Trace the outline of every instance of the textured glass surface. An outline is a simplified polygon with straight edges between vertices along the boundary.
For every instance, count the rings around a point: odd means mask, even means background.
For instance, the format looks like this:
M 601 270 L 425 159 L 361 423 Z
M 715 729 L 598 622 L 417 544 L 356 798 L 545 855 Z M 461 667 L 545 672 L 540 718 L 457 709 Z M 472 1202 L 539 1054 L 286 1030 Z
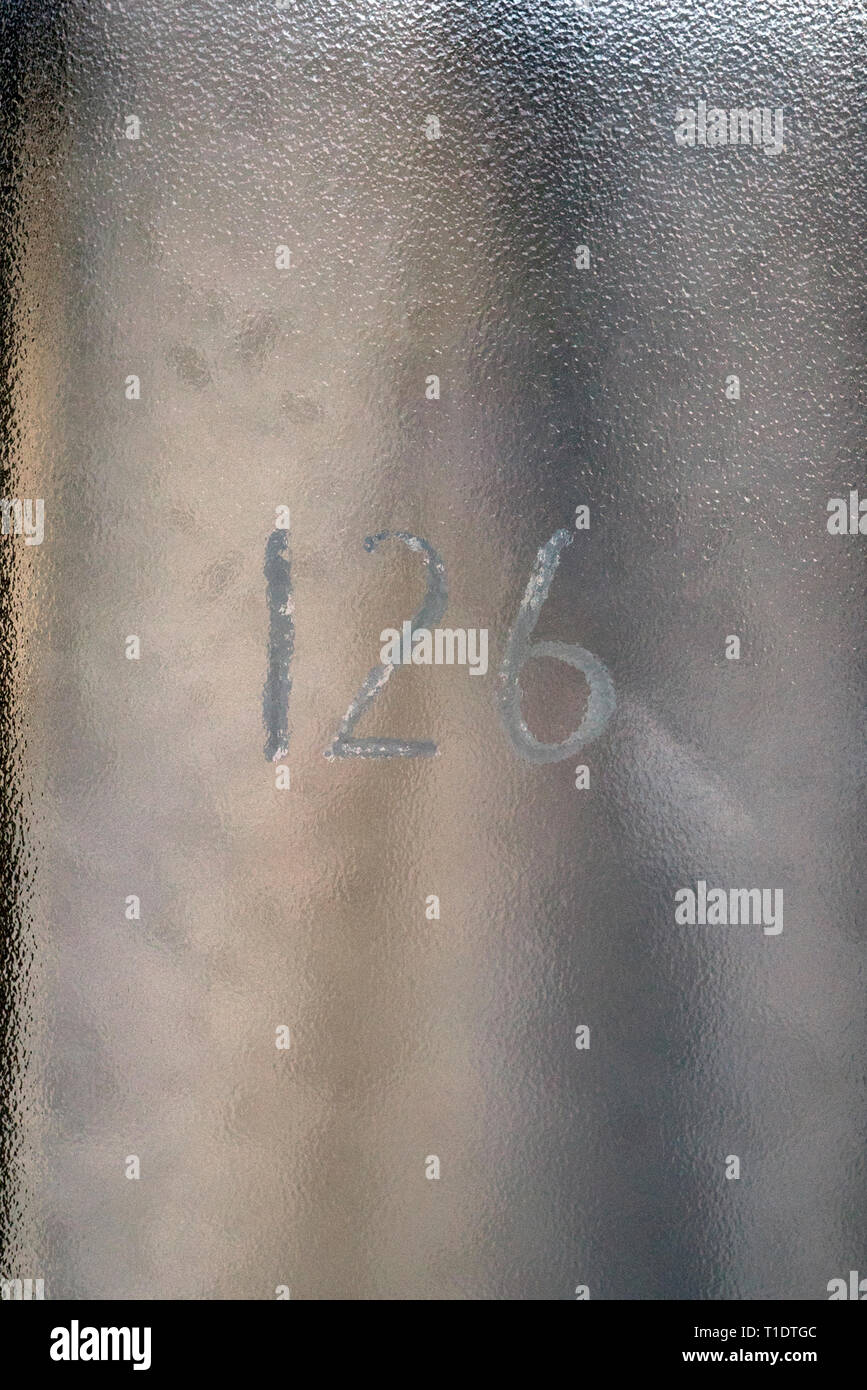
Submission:
M 863 810 L 863 534 L 829 532 L 829 500 L 867 491 L 864 463 L 864 6 L 833 0 L 728 3 L 244 2 L 3 3 L 3 498 L 44 500 L 44 537 L 3 534 L 4 1014 L 1 1276 L 44 1278 L 47 1297 L 310 1299 L 575 1299 L 827 1299 L 828 1281 L 865 1266 Z M 610 672 L 617 703 L 601 734 L 559 762 L 524 758 L 503 722 L 500 670 L 538 552 L 562 528 L 570 532 L 531 640 L 577 644 Z M 437 756 L 323 757 L 380 651 L 380 634 L 416 614 L 425 596 L 425 554 L 394 538 L 365 550 L 364 538 L 389 530 L 425 539 L 443 561 L 449 601 L 443 625 L 489 632 L 488 674 L 448 664 L 396 669 L 353 736 L 435 742 Z M 292 638 L 287 756 L 264 757 L 263 692 L 270 662 L 265 553 L 281 507 L 290 508 Z M 521 666 L 522 715 L 539 742 L 563 741 L 583 722 L 588 682 L 550 655 Z M 677 923 L 675 893 L 698 886 L 782 891 L 784 927 Z M 677 126 L 699 106 L 783 111 L 783 144 L 678 144 Z

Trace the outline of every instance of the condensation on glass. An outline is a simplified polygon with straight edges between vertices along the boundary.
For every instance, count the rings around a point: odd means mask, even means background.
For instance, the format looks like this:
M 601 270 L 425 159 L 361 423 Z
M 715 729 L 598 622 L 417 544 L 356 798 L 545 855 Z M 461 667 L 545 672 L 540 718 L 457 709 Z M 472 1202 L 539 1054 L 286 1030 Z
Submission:
M 3 0 L 3 497 L 44 503 L 44 539 L 3 534 L 4 829 L 2 1277 L 44 1279 L 46 1297 L 312 1299 L 574 1299 L 815 1299 L 864 1257 L 862 816 L 863 538 L 828 533 L 826 503 L 863 485 L 864 42 L 856 8 L 832 4 L 483 3 L 16 4 Z M 348 732 L 345 722 L 379 657 L 379 635 L 420 611 L 425 559 L 387 534 L 422 539 L 447 573 L 447 626 L 489 633 L 489 672 L 476 680 L 459 663 L 397 669 Z M 783 891 L 785 929 L 676 923 L 675 893 L 697 887 Z M 699 106 L 784 113 L 757 143 L 677 143 L 675 131 Z M 534 629 L 521 605 L 544 547 L 566 532 Z M 360 739 L 425 745 L 426 756 L 339 756 Z M 521 755 L 535 746 L 575 751 L 550 761 Z

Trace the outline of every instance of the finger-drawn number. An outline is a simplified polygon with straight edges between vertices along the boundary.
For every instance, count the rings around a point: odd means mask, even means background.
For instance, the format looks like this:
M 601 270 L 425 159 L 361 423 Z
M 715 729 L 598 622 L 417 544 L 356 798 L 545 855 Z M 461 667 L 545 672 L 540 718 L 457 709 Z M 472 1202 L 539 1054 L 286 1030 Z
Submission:
M 264 573 L 267 583 L 266 593 L 269 618 L 268 656 L 266 679 L 263 694 L 263 715 L 266 733 L 265 756 L 269 761 L 279 762 L 287 755 L 289 740 L 288 724 L 289 698 L 291 689 L 290 666 L 294 648 L 294 609 L 291 587 L 291 568 L 288 529 L 277 529 L 269 536 L 265 554 Z
M 353 738 L 352 734 L 358 721 L 390 679 L 397 663 L 380 663 L 372 668 L 349 707 L 325 756 L 329 759 L 351 757 L 386 758 L 393 757 L 431 757 L 437 753 L 437 745 L 430 741 L 403 740 L 392 738 Z M 418 628 L 432 628 L 440 621 L 446 611 L 447 599 L 446 576 L 442 559 L 426 540 L 403 531 L 385 531 L 366 538 L 363 546 L 370 553 L 382 542 L 391 539 L 400 540 L 411 550 L 421 554 L 426 572 L 426 593 L 423 603 L 411 623 L 412 633 Z
M 499 700 L 502 718 L 513 745 L 520 756 L 534 763 L 554 762 L 571 756 L 581 747 L 601 735 L 613 714 L 616 703 L 614 688 L 610 673 L 600 659 L 578 645 L 552 641 L 530 641 L 549 591 L 563 549 L 572 542 L 573 536 L 567 529 L 560 529 L 540 548 L 513 627 L 509 635 L 501 668 Z M 529 660 L 546 657 L 563 662 L 584 674 L 589 687 L 589 696 L 584 716 L 578 728 L 563 741 L 551 745 L 536 739 L 524 720 L 521 707 L 520 671 Z

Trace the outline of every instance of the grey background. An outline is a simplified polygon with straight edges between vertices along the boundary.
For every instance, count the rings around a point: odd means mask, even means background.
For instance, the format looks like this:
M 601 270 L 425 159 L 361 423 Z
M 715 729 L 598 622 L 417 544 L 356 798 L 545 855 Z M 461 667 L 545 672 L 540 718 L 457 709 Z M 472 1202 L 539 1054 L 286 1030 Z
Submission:
M 279 1283 L 301 1299 L 570 1299 L 579 1283 L 602 1299 L 827 1298 L 827 1280 L 865 1267 L 862 603 L 864 538 L 827 535 L 825 503 L 864 481 L 864 7 L 848 4 L 301 3 L 6 4 L 4 306 L 12 344 L 4 362 L 5 495 L 47 499 L 43 546 L 4 537 L 8 905 L 3 1273 L 45 1278 L 49 1297 L 272 1298 Z M 619 709 L 582 758 L 537 768 L 516 758 L 496 711 L 496 671 L 538 547 L 587 502 L 593 525 L 566 551 L 535 635 L 589 647 L 612 671 Z M 421 566 L 397 544 L 367 555 L 362 537 L 389 527 L 424 535 L 445 559 L 451 624 L 489 628 L 492 672 L 482 680 L 446 667 L 399 673 L 357 733 L 437 739 L 437 760 L 327 763 L 322 753 L 378 652 L 378 634 L 419 607 Z M 296 638 L 290 718 L 292 790 L 276 792 L 260 720 L 267 628 L 262 560 L 276 505 L 291 506 Z M 697 102 L 784 108 L 785 151 L 676 148 L 675 109 Z M 713 885 L 783 887 L 786 929 L 675 927 L 673 893 L 703 877 Z M 582 682 L 562 664 L 526 667 L 524 712 L 538 737 L 563 739 L 582 717 Z M 442 921 L 425 921 L 426 894 L 441 895 Z M 741 662 L 723 659 L 729 632 L 742 636 Z M 124 920 L 129 893 L 142 896 L 142 922 Z M 741 1156 L 741 1180 L 724 1180 L 725 1155 Z M 141 376 L 142 400 L 124 400 L 127 374 Z M 589 793 L 573 788 L 580 760 L 592 769 Z M 575 1051 L 577 1024 L 591 1025 L 591 1051 Z M 142 637 L 140 662 L 123 657 L 128 633 Z M 278 1023 L 293 1030 L 288 1054 L 273 1047 Z M 292 248 L 292 270 L 274 269 L 276 245 Z M 741 401 L 724 399 L 727 374 L 741 376 Z M 140 142 L 122 137 L 129 113 L 142 120 Z M 425 1181 L 424 1157 L 436 1153 L 443 1178 Z M 591 270 L 574 269 L 577 244 L 591 247 Z M 423 394 L 429 372 L 443 381 L 439 403 Z M 141 1156 L 141 1181 L 124 1178 L 129 1153 Z

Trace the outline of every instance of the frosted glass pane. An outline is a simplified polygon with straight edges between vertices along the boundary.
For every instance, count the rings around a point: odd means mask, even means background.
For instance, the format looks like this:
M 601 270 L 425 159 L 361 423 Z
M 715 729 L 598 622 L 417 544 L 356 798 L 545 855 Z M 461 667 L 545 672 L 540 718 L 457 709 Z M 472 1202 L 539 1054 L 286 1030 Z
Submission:
M 52 1298 L 272 1298 L 282 1284 L 298 1299 L 573 1299 L 580 1284 L 596 1299 L 827 1299 L 827 1282 L 864 1263 L 863 538 L 858 529 L 864 480 L 864 15 L 844 4 L 473 3 L 3 4 L 3 395 L 4 957 L 4 1277 L 42 1277 Z M 408 622 L 435 592 L 430 626 L 474 641 L 477 661 L 383 662 L 383 632 Z

